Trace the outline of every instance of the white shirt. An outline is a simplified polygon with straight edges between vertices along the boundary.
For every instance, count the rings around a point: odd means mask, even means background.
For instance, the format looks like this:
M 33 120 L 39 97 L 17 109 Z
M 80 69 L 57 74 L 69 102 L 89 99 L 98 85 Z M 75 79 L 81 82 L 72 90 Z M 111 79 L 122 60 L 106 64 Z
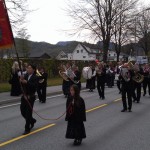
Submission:
M 28 76 L 28 82 L 32 76 L 32 74 Z

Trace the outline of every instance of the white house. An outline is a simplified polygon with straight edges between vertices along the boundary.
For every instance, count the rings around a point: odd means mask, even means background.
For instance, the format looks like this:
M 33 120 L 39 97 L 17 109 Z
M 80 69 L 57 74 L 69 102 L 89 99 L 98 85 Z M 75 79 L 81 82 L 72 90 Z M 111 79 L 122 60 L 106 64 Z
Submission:
M 74 51 L 73 50 L 72 56 L 72 60 L 79 60 L 88 61 L 92 61 L 96 60 L 96 53 L 92 53 L 90 48 L 87 47 L 81 44 L 78 44 Z
M 114 51 L 108 51 L 108 61 L 117 61 L 117 53 Z M 126 61 L 128 59 L 128 55 L 123 53 L 120 53 L 119 60 L 120 61 Z
M 75 49 L 74 49 L 72 53 L 70 53 L 66 54 L 65 52 L 61 51 L 57 57 L 56 58 L 56 59 L 61 60 L 74 60 L 89 61 L 93 61 L 97 59 L 100 55 L 100 51 L 97 49 L 91 49 L 82 44 L 78 44 Z

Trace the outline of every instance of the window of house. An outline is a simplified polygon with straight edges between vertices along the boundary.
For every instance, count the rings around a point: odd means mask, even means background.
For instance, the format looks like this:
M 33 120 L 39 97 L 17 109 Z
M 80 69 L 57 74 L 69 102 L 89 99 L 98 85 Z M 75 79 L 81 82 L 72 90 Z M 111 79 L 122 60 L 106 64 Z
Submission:
M 79 53 L 79 50 L 77 50 L 77 53 Z
M 116 56 L 116 54 L 113 55 Z
M 108 55 L 111 56 L 111 54 Z
M 83 56 L 83 58 L 86 58 L 86 56 Z
M 83 53 L 83 50 L 81 50 L 81 53 Z

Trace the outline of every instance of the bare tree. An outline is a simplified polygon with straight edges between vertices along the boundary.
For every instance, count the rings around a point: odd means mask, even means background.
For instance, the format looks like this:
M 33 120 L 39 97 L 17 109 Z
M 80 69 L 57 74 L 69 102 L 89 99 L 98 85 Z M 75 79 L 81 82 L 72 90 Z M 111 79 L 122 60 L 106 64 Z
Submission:
M 28 44 L 28 40 L 30 37 L 30 36 L 27 31 L 28 30 L 24 28 L 20 30 L 19 30 L 17 34 L 17 38 L 19 38 L 19 42 L 17 44 L 17 48 L 20 53 L 21 53 L 24 58 L 28 58 L 30 54 L 30 49 Z
M 5 0 L 9 16 L 11 24 L 13 28 L 13 31 L 18 32 L 16 31 L 20 30 L 21 27 L 22 29 L 22 25 L 26 23 L 26 16 L 30 11 L 28 7 L 28 0 Z
M 132 12 L 134 12 L 135 4 L 138 2 L 136 1 L 135 0 L 133 4 L 132 2 L 132 6 L 131 4 L 129 8 L 128 6 L 128 10 L 124 11 L 122 11 L 124 12 L 119 14 L 119 18 L 117 15 L 115 22 L 114 20 L 114 29 L 113 27 L 114 33 L 111 40 L 115 43 L 115 48 L 117 56 L 117 61 L 119 61 L 119 57 L 122 50 L 122 46 L 130 42 L 130 33 L 128 27 L 129 25 L 130 27 L 132 16 Z M 122 0 L 120 0 L 118 4 L 118 8 L 121 12 L 121 10 L 125 10 L 127 5 L 128 5 L 127 3 L 131 2 L 127 0 L 126 1 Z M 117 9 L 116 11 L 118 11 Z
M 142 48 L 147 56 L 148 54 L 150 46 L 149 48 L 149 43 L 150 33 L 149 35 L 150 29 L 150 15 L 149 17 L 150 10 L 150 6 L 148 7 L 142 7 L 142 10 L 139 10 L 138 13 L 137 13 L 133 16 L 132 23 L 129 28 L 132 36 L 132 39 L 134 39 L 135 44 Z
M 136 6 L 138 0 L 126 0 L 126 2 L 123 7 L 120 7 L 121 4 L 122 6 L 122 1 L 118 0 L 79 0 L 79 2 L 75 3 L 71 2 L 70 0 L 70 4 L 68 9 L 69 14 L 74 20 L 74 24 L 76 28 L 77 33 L 81 33 L 83 31 L 88 31 L 87 33 L 92 37 L 97 40 L 99 41 L 100 39 L 103 43 L 103 49 L 104 53 L 103 58 L 104 61 L 107 61 L 107 54 L 109 49 L 109 45 L 113 35 L 114 35 L 114 28 L 119 19 L 121 15 L 128 11 L 132 8 Z M 71 3 L 72 3 L 74 4 L 72 6 Z

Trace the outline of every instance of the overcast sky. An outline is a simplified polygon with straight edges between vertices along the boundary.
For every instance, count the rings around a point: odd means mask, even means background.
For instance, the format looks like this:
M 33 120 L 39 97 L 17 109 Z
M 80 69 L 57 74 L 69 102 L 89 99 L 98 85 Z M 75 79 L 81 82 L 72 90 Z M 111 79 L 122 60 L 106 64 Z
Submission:
M 29 5 L 30 9 L 37 9 L 37 10 L 30 14 L 27 19 L 28 19 L 28 26 L 27 24 L 28 31 L 31 36 L 30 40 L 37 41 L 44 41 L 53 44 L 57 43 L 59 41 L 65 41 L 76 40 L 85 41 L 85 39 L 76 37 L 70 37 L 67 32 L 68 31 L 64 31 L 72 28 L 70 17 L 67 16 L 65 11 L 62 9 L 65 9 L 67 6 L 66 1 L 68 0 L 29 0 Z M 142 2 L 149 3 L 150 0 L 141 0 Z M 74 0 L 76 1 L 78 0 Z

